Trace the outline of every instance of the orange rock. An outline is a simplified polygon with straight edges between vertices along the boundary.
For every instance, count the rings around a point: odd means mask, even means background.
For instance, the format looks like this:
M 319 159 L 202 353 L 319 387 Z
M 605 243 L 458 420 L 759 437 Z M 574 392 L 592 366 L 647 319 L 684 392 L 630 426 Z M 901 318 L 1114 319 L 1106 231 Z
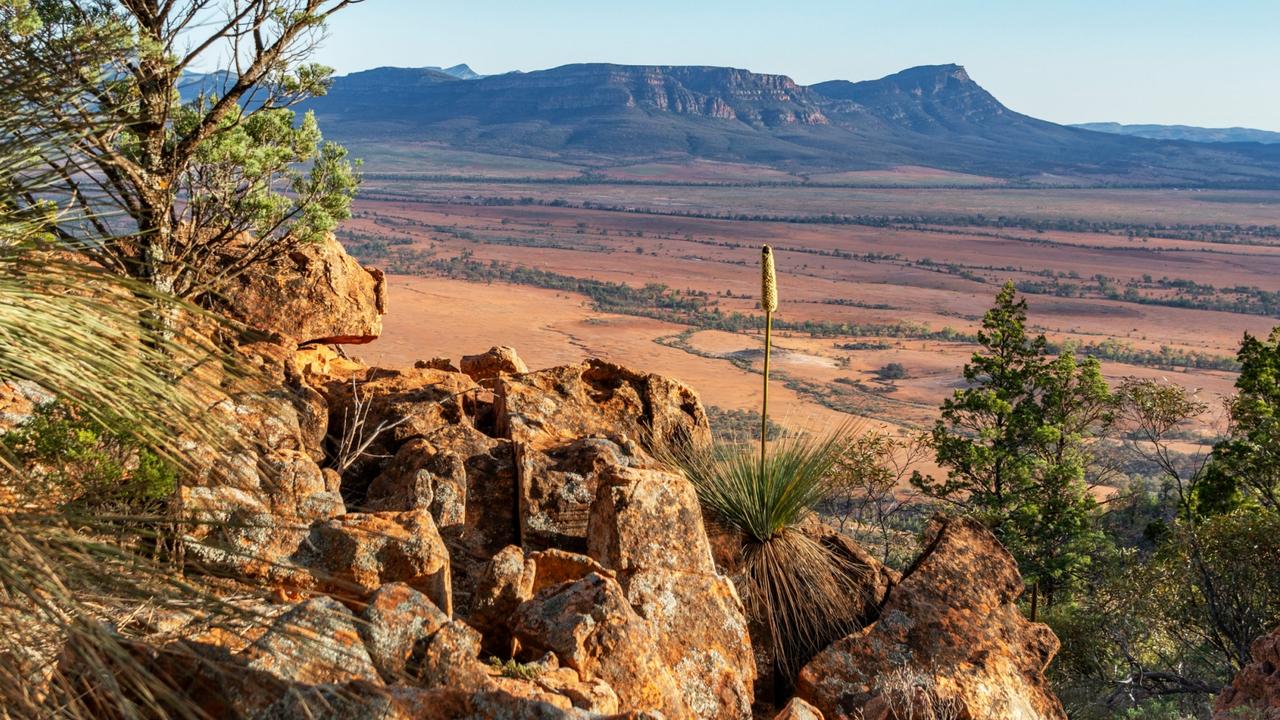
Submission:
M 1237 674 L 1231 685 L 1223 690 L 1216 699 L 1213 711 L 1214 720 L 1232 720 L 1243 717 L 1259 720 L 1280 720 L 1280 627 L 1268 634 L 1256 639 L 1251 646 L 1252 663 L 1248 665 Z
M 873 709 L 887 705 L 879 697 L 878 680 L 904 668 L 926 676 L 941 701 L 959 709 L 960 716 L 998 720 L 1066 720 L 1064 709 L 1049 687 L 1043 673 L 1059 647 L 1057 639 L 1046 625 L 1026 621 L 1016 603 L 1024 585 L 1014 560 L 993 535 L 976 520 L 938 517 L 931 520 L 925 531 L 925 552 L 890 593 L 875 624 L 832 644 L 801 670 L 796 694 L 819 709 L 828 720 L 876 715 Z
M 630 710 L 657 710 L 670 720 L 693 717 L 669 668 L 661 659 L 649 625 L 633 611 L 616 580 L 593 572 L 576 582 L 548 587 L 520 606 L 515 616 L 514 631 L 522 647 L 533 652 L 553 652 L 565 665 L 574 669 L 586 680 L 598 678 L 609 684 L 617 695 L 621 706 Z
M 523 375 L 499 377 L 496 389 L 497 434 L 537 450 L 545 450 L 582 437 L 605 437 L 620 443 L 625 439 L 634 442 L 653 438 L 663 442 L 682 437 L 703 441 L 710 438 L 709 422 L 696 393 L 685 385 L 661 376 L 641 373 L 609 362 L 593 359 L 580 364 L 549 369 Z
M 453 612 L 450 578 L 450 557 L 429 513 L 419 510 L 400 513 L 351 513 L 317 525 L 312 530 L 302 556 L 296 560 L 312 572 L 319 587 L 336 594 L 358 598 L 366 597 L 387 583 L 402 582 L 423 593 L 448 616 Z
M 333 236 L 329 235 L 321 242 L 302 246 L 270 263 L 256 265 L 232 281 L 223 294 L 225 300 L 222 310 L 232 317 L 260 330 L 283 333 L 299 343 L 367 343 L 377 338 L 382 332 L 382 316 L 385 312 L 385 278 L 379 269 L 362 266 L 349 256 Z
M 588 552 L 617 573 L 630 605 L 648 622 L 660 658 L 671 670 L 683 697 L 694 717 L 716 720 L 750 717 L 756 666 L 743 606 L 732 582 L 716 573 L 695 490 L 684 477 L 656 470 L 615 467 L 607 469 L 591 511 Z
M 462 372 L 478 382 L 484 380 L 494 379 L 504 374 L 518 375 L 528 373 L 529 369 L 513 348 L 506 346 L 494 346 L 484 353 L 476 355 L 465 355 L 461 358 L 460 367 Z

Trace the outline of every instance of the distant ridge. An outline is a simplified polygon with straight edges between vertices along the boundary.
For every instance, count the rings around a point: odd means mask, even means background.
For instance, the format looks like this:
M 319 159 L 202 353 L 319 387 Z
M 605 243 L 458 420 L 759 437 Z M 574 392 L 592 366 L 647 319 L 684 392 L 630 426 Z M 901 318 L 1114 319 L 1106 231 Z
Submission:
M 1280 132 L 1239 127 L 1219 128 L 1210 128 L 1182 125 L 1138 124 L 1123 124 L 1111 122 L 1078 123 L 1071 126 L 1089 130 L 1154 139 L 1177 140 L 1211 143 L 1238 142 L 1254 142 L 1268 144 L 1280 143 Z
M 465 80 L 479 79 L 485 77 L 473 71 L 467 64 L 463 63 L 446 68 L 431 66 L 424 69 L 438 71 L 455 78 Z
M 857 82 L 834 80 L 804 87 L 787 76 L 714 66 L 642 66 L 593 63 L 567 65 L 545 70 L 473 77 L 470 68 L 380 68 L 336 78 L 329 94 L 303 105 L 317 114 L 329 136 L 355 143 L 435 142 L 470 151 L 565 161 L 589 167 L 635 162 L 704 159 L 762 165 L 803 173 L 879 169 L 910 165 L 1016 181 L 1095 185 L 1147 185 L 1280 187 L 1280 146 L 1160 140 L 1065 126 L 1033 118 L 1006 107 L 957 64 L 914 67 L 879 79 Z

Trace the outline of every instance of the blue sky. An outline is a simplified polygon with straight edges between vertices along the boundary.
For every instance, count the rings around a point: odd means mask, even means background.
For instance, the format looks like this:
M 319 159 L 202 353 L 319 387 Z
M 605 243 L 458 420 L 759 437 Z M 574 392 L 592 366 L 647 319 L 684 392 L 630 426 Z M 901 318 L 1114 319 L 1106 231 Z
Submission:
M 805 84 L 831 79 L 871 79 L 915 65 L 955 62 L 966 66 L 971 76 L 1013 109 L 1057 122 L 1109 121 L 1252 127 L 1280 131 L 1280 0 L 990 0 L 983 2 L 928 0 L 883 1 L 793 0 L 786 2 L 687 0 L 649 0 L 643 3 L 589 2 L 578 0 L 368 0 L 333 17 L 330 33 L 316 58 L 343 73 L 384 65 L 413 66 L 468 63 L 480 73 L 540 69 L 575 62 L 726 65 L 788 75 Z

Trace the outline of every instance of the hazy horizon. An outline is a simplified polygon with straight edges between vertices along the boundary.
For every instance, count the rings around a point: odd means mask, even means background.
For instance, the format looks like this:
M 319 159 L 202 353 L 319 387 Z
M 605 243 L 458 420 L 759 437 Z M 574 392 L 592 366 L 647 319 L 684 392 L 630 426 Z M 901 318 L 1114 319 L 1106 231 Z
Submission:
M 906 2 L 890 6 L 820 0 L 796 8 L 755 1 L 683 3 L 655 0 L 639 11 L 599 12 L 599 6 L 577 0 L 549 0 L 535 6 L 504 0 L 441 6 L 401 0 L 368 0 L 333 17 L 329 36 L 316 59 L 344 74 L 381 66 L 449 66 L 464 62 L 481 74 L 537 70 L 578 62 L 656 65 L 718 65 L 786 75 L 805 85 L 833 79 L 876 79 L 912 66 L 954 63 L 965 66 L 974 80 L 1015 111 L 1060 123 L 1107 122 L 1253 128 L 1280 132 L 1280 94 L 1271 91 L 1271 71 L 1280 61 L 1280 49 L 1269 36 L 1280 23 L 1280 4 L 1250 0 L 1226 0 L 1212 9 L 1196 3 L 1143 0 L 1122 4 L 1082 0 L 1060 7 L 996 0 L 984 3 Z

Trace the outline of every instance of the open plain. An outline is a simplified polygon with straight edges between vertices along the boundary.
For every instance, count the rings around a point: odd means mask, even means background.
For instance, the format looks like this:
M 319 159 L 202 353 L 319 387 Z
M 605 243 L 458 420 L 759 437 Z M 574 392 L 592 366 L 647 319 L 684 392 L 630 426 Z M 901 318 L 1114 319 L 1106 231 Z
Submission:
M 772 174 L 756 184 L 707 182 L 727 168 L 647 166 L 644 182 L 521 180 L 483 174 L 502 162 L 494 159 L 461 173 L 468 181 L 373 173 L 342 240 L 362 259 L 386 267 L 393 277 L 386 335 L 363 353 L 380 362 L 410 362 L 464 347 L 478 353 L 497 341 L 515 346 L 535 368 L 597 355 L 679 377 L 698 389 L 707 404 L 726 410 L 758 408 L 760 345 L 757 258 L 761 243 L 775 247 L 780 275 L 779 346 L 774 373 L 780 418 L 795 427 L 822 428 L 849 413 L 909 434 L 930 425 L 941 400 L 962 384 L 961 367 L 974 351 L 982 315 L 1002 283 L 1013 280 L 1029 301 L 1031 325 L 1055 345 L 1098 356 L 1112 382 L 1128 377 L 1161 377 L 1198 390 L 1212 408 L 1201 437 L 1212 439 L 1219 406 L 1235 380 L 1233 356 L 1243 333 L 1266 334 L 1280 309 L 1280 192 L 998 187 L 919 187 L 778 183 Z

